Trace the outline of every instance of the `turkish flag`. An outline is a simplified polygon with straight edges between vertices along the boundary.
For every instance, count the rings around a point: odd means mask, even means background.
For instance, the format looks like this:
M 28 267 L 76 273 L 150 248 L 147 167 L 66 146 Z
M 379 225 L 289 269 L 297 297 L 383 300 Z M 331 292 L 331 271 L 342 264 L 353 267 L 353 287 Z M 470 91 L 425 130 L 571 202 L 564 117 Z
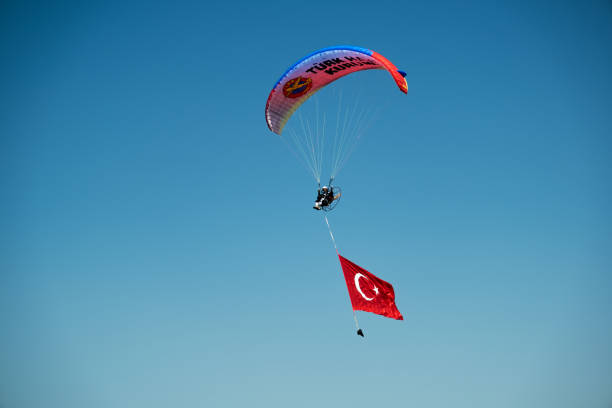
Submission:
M 377 277 L 371 273 L 338 254 L 345 278 L 353 309 L 370 312 L 399 320 L 403 320 L 402 316 L 395 304 L 395 297 L 393 288 L 391 284 Z

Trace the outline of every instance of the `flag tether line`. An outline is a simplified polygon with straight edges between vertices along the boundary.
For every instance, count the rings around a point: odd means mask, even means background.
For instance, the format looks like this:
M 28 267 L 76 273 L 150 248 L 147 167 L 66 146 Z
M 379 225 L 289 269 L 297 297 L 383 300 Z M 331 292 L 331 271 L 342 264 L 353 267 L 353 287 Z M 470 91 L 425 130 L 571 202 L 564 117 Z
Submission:
M 325 221 L 333 244 L 335 249 L 338 256 L 340 256 L 336 243 L 335 239 L 328 220 L 327 215 L 324 215 Z M 358 320 L 356 316 L 355 310 L 353 308 L 353 315 L 355 323 L 357 330 L 357 334 L 363 337 L 364 337 L 363 332 L 360 328 L 358 322 Z

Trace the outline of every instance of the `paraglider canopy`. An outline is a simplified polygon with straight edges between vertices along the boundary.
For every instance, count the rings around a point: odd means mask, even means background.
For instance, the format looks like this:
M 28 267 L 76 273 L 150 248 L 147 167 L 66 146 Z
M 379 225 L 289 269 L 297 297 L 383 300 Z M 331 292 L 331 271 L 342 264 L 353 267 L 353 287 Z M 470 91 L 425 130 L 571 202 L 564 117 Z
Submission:
M 384 69 L 389 72 L 402 92 L 407 93 L 408 88 L 404 72 L 400 71 L 386 58 L 372 50 L 353 46 L 333 46 L 316 51 L 299 60 L 286 71 L 275 84 L 268 98 L 265 111 L 266 121 L 270 130 L 280 135 L 285 125 L 291 116 L 299 107 L 303 103 L 318 90 L 336 80 L 351 73 L 371 69 Z

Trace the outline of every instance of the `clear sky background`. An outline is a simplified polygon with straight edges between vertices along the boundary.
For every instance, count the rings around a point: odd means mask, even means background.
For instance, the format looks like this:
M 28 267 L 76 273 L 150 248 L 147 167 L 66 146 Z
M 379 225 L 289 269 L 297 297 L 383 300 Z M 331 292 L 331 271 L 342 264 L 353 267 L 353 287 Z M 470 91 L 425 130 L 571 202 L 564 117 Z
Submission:
M 234 2 L 51 2 L 13 2 L 0 8 L 0 198 L 0 408 L 227 407 L 530 407 L 537 408 L 612 407 L 612 160 L 612 4 L 608 1 L 406 2 L 382 1 Z M 409 94 L 402 95 L 384 71 L 358 73 L 375 89 L 371 104 L 385 107 L 337 180 L 345 195 L 330 219 L 341 254 L 393 284 L 404 322 L 358 312 L 366 338 L 357 337 L 345 284 L 323 218 L 311 208 L 316 186 L 282 142 L 266 128 L 263 112 L 269 89 L 289 65 L 314 49 L 346 43 L 376 50 L 407 72 Z

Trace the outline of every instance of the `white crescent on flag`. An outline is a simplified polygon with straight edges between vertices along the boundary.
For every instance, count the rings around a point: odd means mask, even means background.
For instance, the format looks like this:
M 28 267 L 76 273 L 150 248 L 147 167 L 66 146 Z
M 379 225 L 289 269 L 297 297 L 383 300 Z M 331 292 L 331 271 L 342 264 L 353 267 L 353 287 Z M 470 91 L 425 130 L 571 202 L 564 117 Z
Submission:
M 360 273 L 356 273 L 358 274 L 355 274 L 354 280 L 356 288 L 362 297 L 366 300 L 370 301 L 374 299 L 374 297 L 368 298 L 363 292 L 360 287 L 359 282 L 359 278 L 362 277 L 368 280 L 369 280 L 366 276 Z M 377 296 L 378 293 L 378 288 L 374 285 L 373 291 L 374 290 Z

